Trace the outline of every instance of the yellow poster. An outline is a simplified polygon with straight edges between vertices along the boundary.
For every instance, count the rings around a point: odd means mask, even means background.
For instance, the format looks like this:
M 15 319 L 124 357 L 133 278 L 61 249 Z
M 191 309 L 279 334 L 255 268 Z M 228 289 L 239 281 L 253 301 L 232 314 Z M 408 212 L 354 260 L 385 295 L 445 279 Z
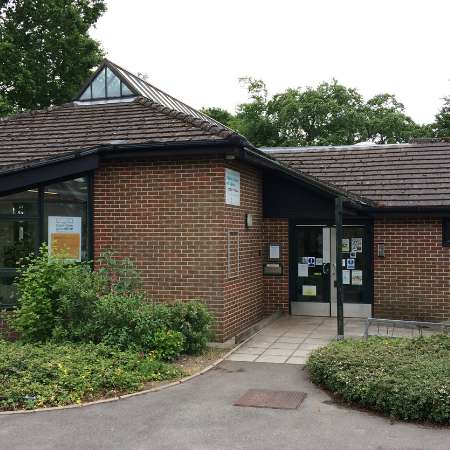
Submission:
M 50 250 L 50 255 L 53 257 L 63 257 L 68 260 L 81 261 L 82 217 L 48 216 L 48 243 Z
M 74 260 L 79 260 L 80 256 L 79 254 L 80 244 L 80 234 L 58 233 L 52 233 L 51 236 L 51 256 L 54 257 L 60 255 L 64 255 L 67 259 Z

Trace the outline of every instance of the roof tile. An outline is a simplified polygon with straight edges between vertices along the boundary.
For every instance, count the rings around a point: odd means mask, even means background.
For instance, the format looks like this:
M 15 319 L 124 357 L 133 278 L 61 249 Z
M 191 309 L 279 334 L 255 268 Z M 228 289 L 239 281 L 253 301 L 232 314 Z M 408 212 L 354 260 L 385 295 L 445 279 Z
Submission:
M 416 206 L 424 207 L 435 206 L 450 206 L 450 186 L 448 172 L 450 168 L 450 144 L 446 142 L 425 142 L 417 141 L 413 144 L 335 147 L 318 147 L 283 149 L 265 149 L 273 158 L 299 172 L 312 175 L 323 181 L 327 182 L 374 201 L 379 201 L 385 206 L 393 207 Z
M 167 143 L 174 142 L 210 141 L 222 140 L 230 136 L 233 132 L 225 127 L 221 128 L 216 125 L 157 104 L 150 100 L 139 98 L 131 102 L 94 104 L 71 104 L 14 116 L 0 120 L 0 170 L 50 159 L 101 146 L 113 141 L 122 140 L 122 144 L 135 144 L 153 142 Z

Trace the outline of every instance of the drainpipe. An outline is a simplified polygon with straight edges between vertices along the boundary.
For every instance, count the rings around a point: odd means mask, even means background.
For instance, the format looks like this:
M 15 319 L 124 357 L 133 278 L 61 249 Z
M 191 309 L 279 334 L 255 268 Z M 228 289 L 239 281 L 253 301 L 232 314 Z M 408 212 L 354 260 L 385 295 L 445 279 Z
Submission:
M 337 340 L 341 340 L 344 339 L 344 327 L 343 304 L 343 290 L 342 281 L 343 277 L 342 272 L 342 197 L 339 195 L 335 200 L 335 212 L 336 234 L 336 273 L 337 303 L 337 328 L 338 326 Z

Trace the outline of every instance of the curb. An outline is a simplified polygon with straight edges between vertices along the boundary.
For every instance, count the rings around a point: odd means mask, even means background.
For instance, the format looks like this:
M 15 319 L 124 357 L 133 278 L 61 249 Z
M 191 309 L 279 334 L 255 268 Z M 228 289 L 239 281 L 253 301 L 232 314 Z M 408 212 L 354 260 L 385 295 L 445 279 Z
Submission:
M 21 410 L 0 412 L 0 415 L 23 414 L 35 413 L 59 410 L 80 408 L 95 405 L 112 402 L 120 401 L 120 400 L 143 395 L 153 392 L 157 392 L 177 385 L 180 385 L 213 369 L 221 363 L 261 331 L 267 327 L 264 327 L 256 333 L 234 347 L 227 353 L 212 364 L 197 373 L 181 379 L 160 387 L 150 389 L 128 394 L 101 400 L 77 404 L 55 407 L 41 408 L 33 410 Z

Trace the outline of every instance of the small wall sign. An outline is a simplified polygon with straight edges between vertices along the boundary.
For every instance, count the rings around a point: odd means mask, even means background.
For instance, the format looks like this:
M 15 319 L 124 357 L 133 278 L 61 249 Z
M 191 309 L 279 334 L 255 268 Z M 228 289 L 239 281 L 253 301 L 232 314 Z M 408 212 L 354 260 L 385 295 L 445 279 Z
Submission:
M 268 258 L 270 261 L 274 261 L 281 260 L 281 244 L 279 243 L 268 243 Z
M 225 176 L 226 186 L 225 184 L 226 192 L 226 204 L 240 206 L 240 173 L 230 169 L 225 169 Z

